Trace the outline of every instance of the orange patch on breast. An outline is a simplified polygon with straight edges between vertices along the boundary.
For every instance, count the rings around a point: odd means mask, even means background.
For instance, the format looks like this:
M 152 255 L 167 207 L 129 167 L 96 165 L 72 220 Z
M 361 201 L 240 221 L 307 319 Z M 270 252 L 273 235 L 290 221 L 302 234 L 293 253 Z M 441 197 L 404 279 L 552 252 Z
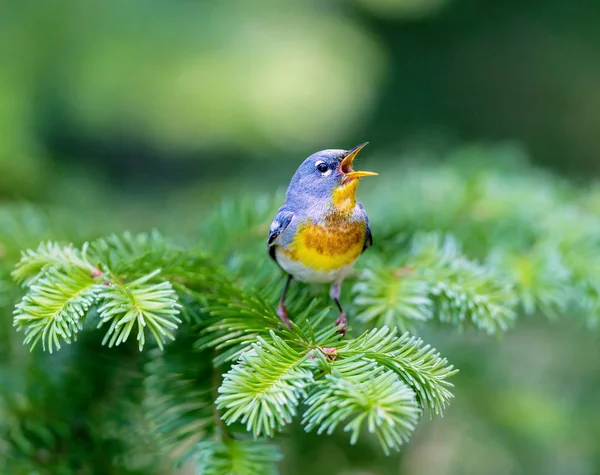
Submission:
M 292 244 L 285 252 L 291 259 L 297 260 L 314 269 L 328 271 L 352 264 L 361 254 L 365 240 L 366 226 L 365 222 L 350 221 L 338 219 L 329 219 L 323 224 L 316 224 L 310 221 L 299 226 Z

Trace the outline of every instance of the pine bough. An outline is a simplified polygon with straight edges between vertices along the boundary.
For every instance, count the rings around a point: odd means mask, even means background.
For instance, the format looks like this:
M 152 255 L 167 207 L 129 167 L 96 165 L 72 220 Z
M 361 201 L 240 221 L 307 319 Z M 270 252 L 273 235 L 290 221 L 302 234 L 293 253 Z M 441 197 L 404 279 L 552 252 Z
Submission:
M 405 174 L 402 188 L 420 208 L 380 219 L 381 246 L 363 257 L 352 286 L 352 330 L 344 340 L 339 337 L 326 299 L 300 288 L 292 292 L 289 309 L 295 323 L 291 329 L 281 327 L 273 307 L 279 276 L 268 260 L 258 256 L 263 250 L 262 239 L 273 211 L 270 200 L 224 204 L 214 217 L 202 250 L 176 247 L 157 234 L 111 236 L 77 247 L 50 241 L 24 253 L 12 276 L 26 291 L 14 312 L 14 326 L 25 334 L 25 344 L 52 352 L 76 340 L 84 328 L 95 326 L 105 330 L 103 343 L 110 347 L 126 344 L 135 338 L 139 350 L 148 348 L 143 403 L 150 427 L 165 450 L 178 462 L 193 460 L 203 475 L 274 473 L 281 456 L 271 440 L 297 418 L 306 430 L 320 434 L 348 432 L 351 444 L 368 433 L 379 441 L 385 453 L 398 449 L 409 437 L 422 414 L 441 415 L 452 398 L 450 378 L 456 371 L 439 353 L 406 331 L 418 332 L 422 324 L 430 321 L 497 334 L 510 328 L 518 314 L 582 314 L 586 323 L 597 324 L 600 306 L 600 229 L 591 212 L 597 202 L 576 197 L 566 206 L 557 186 L 545 177 L 481 174 L 440 167 L 439 176 L 433 171 Z M 444 202 L 417 196 L 431 181 L 444 183 Z M 450 230 L 480 259 L 466 258 Z M 240 224 L 232 232 L 215 232 L 223 222 Z M 412 239 L 403 238 L 398 230 L 412 233 Z M 388 203 L 407 198 L 394 195 Z
M 181 461 L 193 457 L 206 473 L 225 473 L 229 464 L 235 464 L 240 473 L 269 473 L 280 456 L 274 446 L 248 440 L 243 429 L 256 439 L 272 437 L 299 416 L 307 431 L 330 434 L 338 428 L 349 433 L 354 444 L 364 429 L 378 438 L 384 451 L 396 450 L 407 440 L 424 410 L 441 415 L 452 397 L 448 378 L 456 371 L 438 353 L 407 333 L 400 335 L 388 327 L 368 330 L 354 339 L 341 339 L 320 301 L 300 295 L 291 306 L 298 312 L 293 329 L 281 328 L 268 295 L 248 287 L 240 290 L 226 270 L 215 267 L 201 252 L 174 247 L 157 234 L 112 236 L 78 247 L 51 242 L 43 243 L 35 250 L 25 251 L 12 276 L 27 292 L 15 309 L 14 325 L 25 334 L 25 343 L 52 352 L 76 340 L 82 329 L 90 324 L 106 329 L 103 343 L 110 347 L 121 345 L 134 337 L 141 351 L 152 341 L 151 362 L 147 365 L 146 408 L 158 436 Z M 192 358 L 177 357 L 177 344 L 163 346 L 180 332 L 196 334 Z M 193 358 L 202 358 L 213 363 L 195 368 Z

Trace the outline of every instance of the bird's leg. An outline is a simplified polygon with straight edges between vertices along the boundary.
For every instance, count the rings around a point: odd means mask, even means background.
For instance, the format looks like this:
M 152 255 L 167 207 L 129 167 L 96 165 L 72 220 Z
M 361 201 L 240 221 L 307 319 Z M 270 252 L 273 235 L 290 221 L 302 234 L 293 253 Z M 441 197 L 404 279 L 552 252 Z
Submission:
M 291 322 L 288 316 L 287 310 L 285 306 L 285 300 L 286 296 L 290 283 L 292 279 L 292 275 L 288 275 L 277 309 L 277 314 L 283 323 L 286 327 L 291 328 Z
M 335 302 L 340 312 L 339 317 L 335 320 L 335 325 L 339 327 L 339 333 L 343 336 L 345 335 L 347 328 L 347 316 L 343 309 L 339 300 L 341 291 L 341 281 L 333 283 L 330 290 L 330 296 Z

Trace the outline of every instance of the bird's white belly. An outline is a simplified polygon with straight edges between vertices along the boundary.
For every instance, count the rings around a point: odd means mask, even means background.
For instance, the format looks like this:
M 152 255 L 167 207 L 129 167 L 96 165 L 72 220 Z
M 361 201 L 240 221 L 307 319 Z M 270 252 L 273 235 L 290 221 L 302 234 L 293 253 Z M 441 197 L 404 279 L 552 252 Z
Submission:
M 329 283 L 343 280 L 348 274 L 353 267 L 354 263 L 331 270 L 320 270 L 305 265 L 301 262 L 291 260 L 282 250 L 278 245 L 275 251 L 277 261 L 284 271 L 292 275 L 297 281 L 308 283 Z

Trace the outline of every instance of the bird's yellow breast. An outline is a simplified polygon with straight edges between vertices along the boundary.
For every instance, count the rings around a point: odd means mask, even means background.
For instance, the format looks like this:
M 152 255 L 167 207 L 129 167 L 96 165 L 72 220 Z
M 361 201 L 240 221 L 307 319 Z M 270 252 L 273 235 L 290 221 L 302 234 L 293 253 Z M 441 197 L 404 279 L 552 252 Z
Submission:
M 292 244 L 285 251 L 286 255 L 292 260 L 301 262 L 305 265 L 317 270 L 330 271 L 352 264 L 360 255 L 363 249 L 366 235 L 366 223 L 337 218 L 331 218 L 320 224 L 308 221 L 299 225 Z

